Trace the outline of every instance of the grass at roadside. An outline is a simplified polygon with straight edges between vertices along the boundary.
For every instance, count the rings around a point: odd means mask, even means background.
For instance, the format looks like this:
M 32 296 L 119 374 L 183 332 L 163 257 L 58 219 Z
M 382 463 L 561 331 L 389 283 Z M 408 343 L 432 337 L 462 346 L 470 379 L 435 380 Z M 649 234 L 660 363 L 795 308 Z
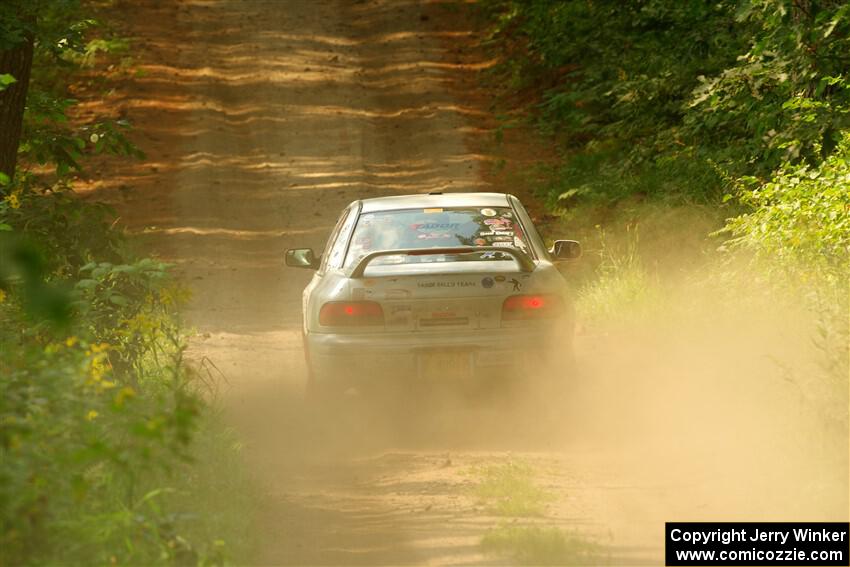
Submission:
M 534 470 L 529 464 L 516 461 L 511 461 L 506 464 L 484 466 L 473 471 L 482 478 L 474 491 L 475 495 L 482 500 L 493 514 L 501 516 L 520 517 L 542 516 L 545 512 L 546 504 L 552 496 L 535 484 L 533 478 Z
M 172 477 L 172 492 L 168 500 L 168 508 L 185 520 L 184 527 L 187 541 L 206 542 L 205 563 L 213 563 L 243 565 L 251 563 L 252 553 L 256 547 L 250 519 L 259 499 L 257 488 L 245 465 L 242 454 L 242 445 L 235 431 L 225 423 L 223 414 L 213 406 L 205 411 L 194 439 L 190 462 L 179 468 Z M 162 484 L 169 486 L 167 479 Z
M 599 547 L 579 535 L 567 533 L 560 528 L 534 525 L 528 526 L 520 526 L 508 524 L 503 524 L 489 532 L 483 538 L 481 544 L 485 551 L 510 557 L 521 565 L 585 565 L 598 563 Z
M 481 541 L 481 547 L 485 552 L 510 558 L 522 565 L 557 565 L 594 563 L 599 547 L 578 534 L 565 532 L 561 527 L 545 525 L 547 504 L 554 500 L 554 495 L 540 486 L 535 479 L 537 472 L 531 464 L 521 461 L 511 460 L 503 464 L 490 464 L 473 469 L 472 473 L 480 479 L 473 491 L 492 514 L 506 518 L 498 525 L 486 533 Z

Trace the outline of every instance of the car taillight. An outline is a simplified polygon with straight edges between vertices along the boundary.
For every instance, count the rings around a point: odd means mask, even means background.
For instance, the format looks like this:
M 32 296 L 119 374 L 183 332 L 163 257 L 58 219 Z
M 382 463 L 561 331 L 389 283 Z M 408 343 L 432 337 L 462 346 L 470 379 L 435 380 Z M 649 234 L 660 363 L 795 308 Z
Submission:
M 510 296 L 504 300 L 502 308 L 502 320 L 506 321 L 536 319 L 546 319 L 557 318 L 563 314 L 563 304 L 562 299 L 558 295 L 546 294 L 537 294 L 535 295 L 516 295 Z
M 384 325 L 384 319 L 383 309 L 380 304 L 370 301 L 347 301 L 343 302 L 327 302 L 321 308 L 319 316 L 319 323 L 323 326 L 363 326 Z

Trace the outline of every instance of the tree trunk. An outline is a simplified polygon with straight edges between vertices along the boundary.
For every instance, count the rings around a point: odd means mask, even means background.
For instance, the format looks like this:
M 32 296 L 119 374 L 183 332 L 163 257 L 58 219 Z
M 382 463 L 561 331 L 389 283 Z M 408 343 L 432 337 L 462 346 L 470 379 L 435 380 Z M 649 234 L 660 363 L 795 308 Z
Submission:
M 0 172 L 6 174 L 10 179 L 14 177 L 19 143 L 21 138 L 23 117 L 30 78 L 33 56 L 33 37 L 28 37 L 25 41 L 10 50 L 0 51 L 0 74 L 11 74 L 17 81 L 10 85 L 4 90 L 0 92 Z

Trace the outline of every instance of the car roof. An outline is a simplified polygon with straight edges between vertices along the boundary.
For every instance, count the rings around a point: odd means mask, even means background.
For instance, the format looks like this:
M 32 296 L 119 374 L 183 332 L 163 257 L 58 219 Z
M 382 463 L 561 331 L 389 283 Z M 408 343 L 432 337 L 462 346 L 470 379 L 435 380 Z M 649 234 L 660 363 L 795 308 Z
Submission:
M 362 213 L 408 209 L 444 207 L 501 207 L 510 206 L 507 194 L 501 193 L 482 193 L 417 194 L 365 199 L 361 201 Z

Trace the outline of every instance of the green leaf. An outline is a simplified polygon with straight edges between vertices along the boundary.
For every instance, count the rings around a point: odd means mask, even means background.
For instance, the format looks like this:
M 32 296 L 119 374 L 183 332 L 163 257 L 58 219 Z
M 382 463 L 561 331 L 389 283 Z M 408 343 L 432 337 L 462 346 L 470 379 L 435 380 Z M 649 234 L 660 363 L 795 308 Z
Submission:
M 0 74 L 0 93 L 4 90 L 9 86 L 17 81 L 13 75 L 7 74 Z
M 82 279 L 76 283 L 76 287 L 82 289 L 93 289 L 97 286 L 99 282 L 93 279 Z

